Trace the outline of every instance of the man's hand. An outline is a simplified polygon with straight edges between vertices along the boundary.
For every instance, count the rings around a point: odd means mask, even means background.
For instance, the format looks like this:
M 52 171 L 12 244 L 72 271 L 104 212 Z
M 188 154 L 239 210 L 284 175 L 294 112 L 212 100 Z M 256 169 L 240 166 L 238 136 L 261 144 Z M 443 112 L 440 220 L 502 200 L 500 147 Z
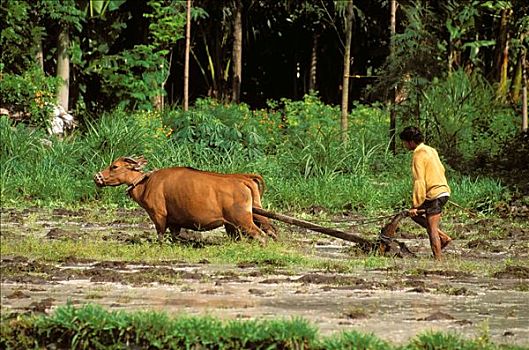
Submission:
M 409 216 L 414 217 L 418 215 L 419 215 L 418 210 L 419 209 L 413 208 L 411 209 L 409 209 L 408 212 Z

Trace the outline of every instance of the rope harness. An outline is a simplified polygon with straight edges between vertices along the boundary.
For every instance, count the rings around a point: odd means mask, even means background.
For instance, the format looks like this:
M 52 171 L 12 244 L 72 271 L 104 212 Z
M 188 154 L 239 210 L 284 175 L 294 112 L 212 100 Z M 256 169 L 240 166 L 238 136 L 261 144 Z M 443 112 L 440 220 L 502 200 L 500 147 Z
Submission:
M 132 181 L 131 185 L 128 186 L 126 190 L 127 193 L 130 197 L 130 191 L 131 191 L 139 184 L 150 176 L 155 170 L 145 173 L 143 173 L 134 180 Z

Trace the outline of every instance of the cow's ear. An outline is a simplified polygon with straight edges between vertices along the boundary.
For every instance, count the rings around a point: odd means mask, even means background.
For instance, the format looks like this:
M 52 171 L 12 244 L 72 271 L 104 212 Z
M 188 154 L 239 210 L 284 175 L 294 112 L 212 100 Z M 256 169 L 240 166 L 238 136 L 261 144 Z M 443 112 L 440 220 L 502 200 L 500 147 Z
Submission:
M 130 157 L 124 157 L 122 158 L 126 163 L 133 164 L 137 164 L 137 162 L 134 158 Z
M 138 163 L 138 162 L 135 161 L 137 160 L 131 157 L 123 157 L 123 161 L 128 164 L 127 168 L 131 168 L 134 169 Z

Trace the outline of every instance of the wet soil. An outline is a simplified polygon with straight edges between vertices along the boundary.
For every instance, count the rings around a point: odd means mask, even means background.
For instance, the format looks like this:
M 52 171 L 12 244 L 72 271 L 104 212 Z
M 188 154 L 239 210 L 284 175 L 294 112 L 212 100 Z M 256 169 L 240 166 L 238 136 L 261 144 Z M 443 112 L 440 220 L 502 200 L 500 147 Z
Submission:
M 183 261 L 163 261 L 158 263 L 117 261 L 97 261 L 70 256 L 58 261 L 33 260 L 20 256 L 0 256 L 1 313 L 47 313 L 68 302 L 73 304 L 96 303 L 113 310 L 159 310 L 171 314 L 212 315 L 223 319 L 242 318 L 262 318 L 266 319 L 302 317 L 318 326 L 322 334 L 326 335 L 345 330 L 368 332 L 395 343 L 404 343 L 418 333 L 428 330 L 453 331 L 469 337 L 477 336 L 487 324 L 494 342 L 529 346 L 529 244 L 529 227 L 512 222 L 486 218 L 486 222 L 475 221 L 465 225 L 453 221 L 450 225 L 455 238 L 445 253 L 448 259 L 475 262 L 495 262 L 504 267 L 491 274 L 459 268 L 418 263 L 416 268 L 402 268 L 398 261 L 391 267 L 382 269 L 363 267 L 350 273 L 285 266 L 274 259 L 257 262 L 246 262 L 235 265 L 216 265 L 204 260 L 194 264 Z M 141 211 L 121 211 L 117 218 L 93 219 L 99 214 L 88 211 L 55 210 L 51 211 L 33 208 L 25 210 L 2 210 L 0 239 L 15 240 L 26 235 L 35 235 L 45 240 L 109 240 L 130 245 L 152 242 L 156 238 L 153 227 Z M 282 239 L 298 241 L 301 249 L 331 261 L 355 258 L 358 253 L 350 243 L 320 235 L 309 235 L 295 228 L 282 227 Z M 419 258 L 405 257 L 409 261 L 424 259 L 430 255 L 428 240 L 408 224 L 403 224 L 398 235 Z M 227 240 L 223 231 L 206 234 L 189 234 L 183 242 L 172 243 L 192 246 L 218 245 Z M 490 239 L 484 239 L 491 229 L 495 233 Z

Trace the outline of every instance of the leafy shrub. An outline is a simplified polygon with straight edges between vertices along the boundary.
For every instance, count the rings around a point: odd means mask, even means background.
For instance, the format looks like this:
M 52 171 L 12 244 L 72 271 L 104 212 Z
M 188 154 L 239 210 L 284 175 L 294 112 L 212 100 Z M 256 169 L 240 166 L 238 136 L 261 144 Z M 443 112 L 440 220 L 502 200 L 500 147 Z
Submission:
M 24 118 L 29 120 L 32 124 L 40 126 L 47 126 L 51 119 L 52 111 L 52 106 L 56 104 L 56 93 L 60 82 L 60 78 L 50 77 L 47 76 L 37 67 L 24 71 L 23 75 L 4 73 L 0 73 L 0 106 L 9 110 L 11 114 L 18 113 Z
M 498 164 L 507 169 L 521 169 L 519 170 L 527 169 L 529 165 L 529 131 L 521 132 L 517 135 L 504 143 L 504 147 L 502 151 L 498 154 L 497 159 Z
M 153 108 L 153 101 L 155 97 L 165 92 L 160 88 L 165 78 L 164 73 L 164 69 L 159 69 L 159 67 L 164 67 L 166 72 L 168 63 L 161 53 L 156 51 L 154 47 L 146 45 L 137 45 L 133 49 L 125 50 L 119 54 L 105 56 L 94 61 L 87 71 L 90 74 L 96 74 L 101 80 L 101 89 L 103 93 L 114 101 L 120 101 L 110 105 L 115 108 L 144 109 L 149 110 Z
M 480 75 L 468 76 L 463 70 L 455 72 L 445 80 L 435 80 L 423 93 L 420 102 L 416 101 L 416 95 L 411 95 L 407 106 L 415 106 L 419 103 L 421 110 L 421 120 L 429 142 L 438 148 L 443 155 L 454 165 L 460 167 L 465 165 L 469 166 L 482 165 L 501 152 L 505 142 L 513 137 L 517 131 L 516 118 L 513 111 L 496 102 L 494 89 Z M 404 116 L 403 120 L 410 120 L 409 116 Z
M 340 132 L 339 118 L 340 114 L 339 108 L 335 106 L 326 105 L 318 99 L 318 97 L 312 94 L 304 95 L 304 100 L 294 101 L 284 98 L 279 101 L 268 101 L 268 107 L 272 115 L 280 118 L 279 129 L 283 129 L 281 133 L 281 141 L 296 146 L 301 146 L 300 141 L 307 141 L 320 138 L 324 135 L 332 135 Z
M 263 148 L 265 148 L 265 142 L 259 131 L 258 125 L 254 122 L 252 113 L 245 104 L 237 105 L 233 104 L 227 105 L 222 105 L 210 99 L 197 100 L 196 107 L 187 112 L 176 110 L 168 112 L 164 117 L 164 121 L 172 130 L 172 137 L 175 143 L 184 143 L 193 146 L 198 153 L 206 149 L 223 154 L 230 153 L 240 153 L 244 159 L 252 159 L 263 155 Z

